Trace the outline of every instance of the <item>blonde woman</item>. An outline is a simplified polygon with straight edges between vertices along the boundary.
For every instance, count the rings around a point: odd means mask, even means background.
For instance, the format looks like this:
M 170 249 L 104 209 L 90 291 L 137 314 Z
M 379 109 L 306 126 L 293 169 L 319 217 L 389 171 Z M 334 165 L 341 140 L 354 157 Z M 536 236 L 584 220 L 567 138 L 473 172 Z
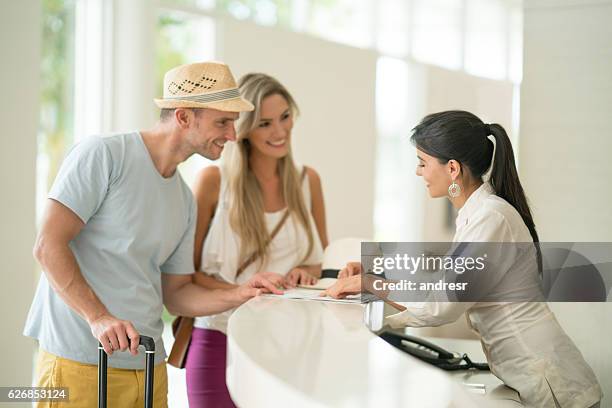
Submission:
M 248 280 L 256 274 L 260 274 L 279 287 L 292 287 L 298 284 L 313 284 L 320 277 L 323 248 L 327 245 L 327 237 L 322 189 L 318 174 L 313 169 L 295 164 L 291 151 L 291 134 L 294 118 L 298 111 L 295 101 L 286 88 L 275 79 L 265 74 L 254 73 L 244 76 L 239 82 L 240 93 L 255 106 L 255 110 L 241 117 L 237 123 L 237 143 L 226 146 L 221 167 L 209 166 L 198 175 L 194 188 L 198 208 L 194 260 L 196 268 L 196 283 L 210 289 L 221 289 L 234 287 Z M 186 362 L 188 398 L 191 407 L 233 407 L 225 382 L 227 321 L 232 311 L 216 315 L 196 318 L 192 339 Z M 280 228 L 270 241 L 272 233 L 280 223 Z M 282 222 L 286 211 L 289 216 Z

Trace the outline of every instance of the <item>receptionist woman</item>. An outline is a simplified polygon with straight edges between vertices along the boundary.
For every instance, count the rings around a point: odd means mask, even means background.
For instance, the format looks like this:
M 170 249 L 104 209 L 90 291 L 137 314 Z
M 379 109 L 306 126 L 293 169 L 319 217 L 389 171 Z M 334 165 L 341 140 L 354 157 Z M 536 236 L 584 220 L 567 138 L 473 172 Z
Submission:
M 447 197 L 458 211 L 454 242 L 539 242 L 536 228 L 515 165 L 512 145 L 503 127 L 497 124 L 486 124 L 473 114 L 463 111 L 447 111 L 426 116 L 414 130 L 412 140 L 416 146 L 419 163 L 416 172 L 424 181 L 431 197 Z M 471 328 L 479 335 L 492 372 L 506 384 L 519 392 L 522 402 L 528 407 L 597 407 L 602 397 L 602 391 L 594 374 L 575 345 L 562 329 L 545 302 L 484 303 L 474 302 L 424 302 L 420 307 L 410 304 L 407 310 L 388 317 L 386 321 L 392 327 L 412 327 L 437 326 L 454 321 L 466 312 Z M 334 297 L 340 297 L 361 291 L 361 278 L 359 265 L 351 262 L 341 273 L 344 277 L 324 293 Z M 510 267 L 508 274 L 516 272 Z

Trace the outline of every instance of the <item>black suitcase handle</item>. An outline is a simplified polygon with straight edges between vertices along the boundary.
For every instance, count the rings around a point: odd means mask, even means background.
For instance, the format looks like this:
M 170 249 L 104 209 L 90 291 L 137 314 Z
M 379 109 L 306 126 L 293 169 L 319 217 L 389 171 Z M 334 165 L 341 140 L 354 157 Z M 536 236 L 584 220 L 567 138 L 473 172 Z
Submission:
M 145 347 L 146 361 L 145 375 L 146 379 L 145 386 L 145 408 L 153 408 L 153 393 L 154 371 L 155 343 L 151 337 L 145 336 L 140 336 L 139 346 L 140 345 Z M 98 408 L 107 408 L 107 355 L 101 344 L 99 342 L 98 347 Z

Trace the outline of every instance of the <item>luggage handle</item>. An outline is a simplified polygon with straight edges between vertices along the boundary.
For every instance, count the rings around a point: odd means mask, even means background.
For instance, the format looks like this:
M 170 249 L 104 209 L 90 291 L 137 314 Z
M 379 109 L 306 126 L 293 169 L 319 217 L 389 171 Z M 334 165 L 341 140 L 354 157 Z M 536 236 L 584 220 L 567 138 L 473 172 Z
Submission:
M 153 392 L 154 370 L 155 344 L 153 338 L 146 336 L 140 336 L 139 345 L 145 347 L 146 360 L 145 377 L 145 408 L 152 408 L 153 404 Z M 98 345 L 98 408 L 107 408 L 107 359 L 108 357 L 100 342 Z

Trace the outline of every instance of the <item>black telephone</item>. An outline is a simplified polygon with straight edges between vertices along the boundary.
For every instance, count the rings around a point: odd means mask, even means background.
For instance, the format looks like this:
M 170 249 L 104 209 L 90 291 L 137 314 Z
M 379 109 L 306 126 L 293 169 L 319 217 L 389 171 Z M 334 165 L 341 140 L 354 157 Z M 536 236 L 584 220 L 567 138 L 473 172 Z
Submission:
M 395 347 L 413 356 L 444 370 L 451 371 L 469 369 L 483 370 L 484 371 L 489 370 L 488 364 L 472 362 L 466 354 L 461 354 L 454 352 L 447 351 L 436 345 L 423 339 L 401 333 L 390 331 L 385 331 L 378 335 L 384 340 Z

